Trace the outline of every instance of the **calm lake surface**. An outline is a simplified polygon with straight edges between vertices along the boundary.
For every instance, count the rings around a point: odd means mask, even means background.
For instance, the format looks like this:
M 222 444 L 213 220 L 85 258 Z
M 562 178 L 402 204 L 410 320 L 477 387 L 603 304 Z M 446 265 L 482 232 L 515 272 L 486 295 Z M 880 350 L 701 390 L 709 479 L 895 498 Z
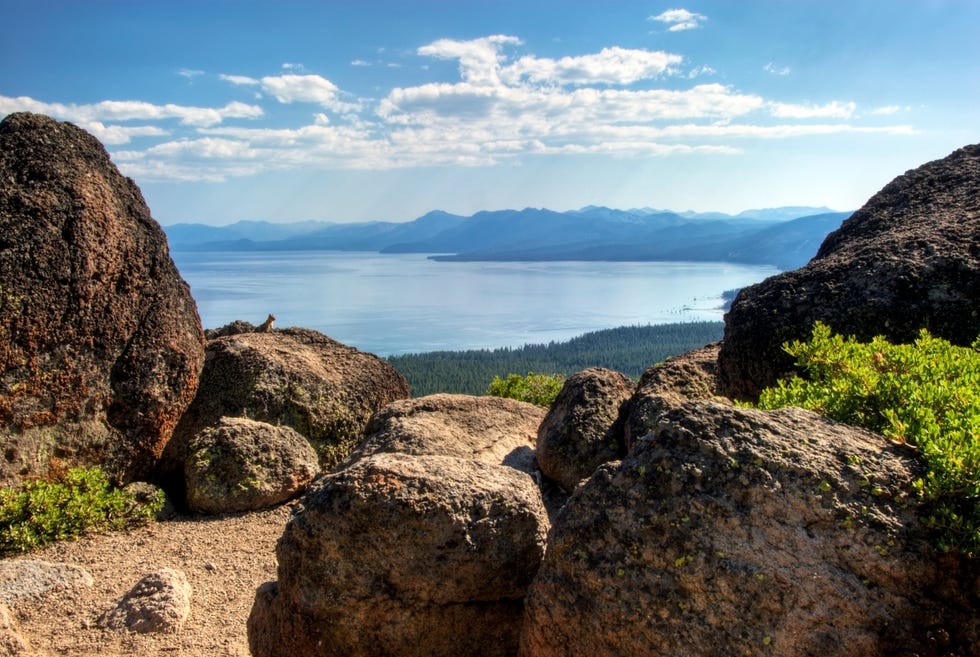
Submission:
M 593 330 L 625 326 L 722 319 L 722 291 L 755 283 L 778 272 L 774 267 L 713 263 L 669 262 L 535 262 L 505 263 L 481 262 L 435 262 L 422 255 L 314 251 L 245 253 L 217 252 L 176 252 L 171 255 L 190 286 L 205 328 L 215 328 L 240 318 L 259 325 L 270 312 L 277 316 L 276 327 L 299 326 L 316 329 L 341 342 L 381 356 L 416 352 L 507 347 L 566 340 Z

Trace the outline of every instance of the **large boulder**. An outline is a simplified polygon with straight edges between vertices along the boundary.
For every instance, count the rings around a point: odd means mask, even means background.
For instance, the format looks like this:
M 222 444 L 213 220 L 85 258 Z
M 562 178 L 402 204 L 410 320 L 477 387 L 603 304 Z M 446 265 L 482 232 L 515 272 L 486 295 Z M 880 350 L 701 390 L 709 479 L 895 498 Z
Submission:
M 374 415 L 364 429 L 364 439 L 348 457 L 347 464 L 377 453 L 398 453 L 416 455 L 442 455 L 510 466 L 532 474 L 536 467 L 533 447 L 538 428 L 546 413 L 544 408 L 520 401 L 490 396 L 475 396 L 455 394 L 435 394 L 419 398 L 393 402 Z
M 920 472 L 909 450 L 889 444 L 883 437 L 833 422 L 799 408 L 765 412 L 704 401 L 691 401 L 660 415 L 620 466 L 604 465 L 569 500 L 550 531 L 547 555 L 528 593 L 521 645 L 522 657 L 681 654 L 691 657 L 724 657 L 747 654 L 783 656 L 859 657 L 901 655 L 976 657 L 980 652 L 976 565 L 936 553 L 917 513 L 912 482 Z
M 528 474 L 507 466 L 448 456 L 375 453 L 317 481 L 303 499 L 301 510 L 290 520 L 277 546 L 279 581 L 260 586 L 248 623 L 249 646 L 254 657 L 335 656 L 502 657 L 516 654 L 525 592 L 543 556 L 549 521 L 536 484 Z
M 662 363 L 650 367 L 643 374 L 632 397 L 623 407 L 622 419 L 623 439 L 627 450 L 631 450 L 638 441 L 650 433 L 662 414 L 691 400 L 710 400 L 722 403 L 731 403 L 728 399 L 718 395 L 717 359 L 721 343 L 713 343 L 706 346 L 668 359 Z
M 373 354 L 362 352 L 309 329 L 290 328 L 266 332 L 243 333 L 218 338 L 207 343 L 206 358 L 197 395 L 182 419 L 165 454 L 164 475 L 173 483 L 172 475 L 181 473 L 190 441 L 203 430 L 217 424 L 223 417 L 239 417 L 292 428 L 307 439 L 317 452 L 324 470 L 334 466 L 345 457 L 360 438 L 364 426 L 373 413 L 392 401 L 409 397 L 408 381 L 393 367 Z
M 537 461 L 543 474 L 560 485 L 566 492 L 571 492 L 581 480 L 589 477 L 603 463 L 621 458 L 625 455 L 620 418 L 621 408 L 633 393 L 634 383 L 623 374 L 604 368 L 591 368 L 568 377 L 538 430 L 536 445 Z
M 243 418 L 222 418 L 217 425 L 204 429 L 191 440 L 184 465 L 187 505 L 191 511 L 206 513 L 225 513 L 259 510 L 280 504 L 302 493 L 319 471 L 318 457 L 308 440 L 289 427 L 272 425 Z
M 204 337 L 194 301 L 170 257 L 164 232 L 152 217 L 136 184 L 119 173 L 99 141 L 79 128 L 38 115 L 17 112 L 0 121 L 0 448 L 0 483 L 7 485 L 26 475 L 44 475 L 54 458 L 70 465 L 103 464 L 120 482 L 142 478 L 151 472 L 180 417 L 194 395 L 204 356 Z
M 827 237 L 814 259 L 800 270 L 784 273 L 741 291 L 727 315 L 724 339 L 719 361 L 722 391 L 729 396 L 751 399 L 793 368 L 792 358 L 782 351 L 783 342 L 808 338 L 815 322 L 821 321 L 839 333 L 866 340 L 881 334 L 896 342 L 913 342 L 922 327 L 958 345 L 970 345 L 980 331 L 980 145 L 972 145 L 910 171 L 892 181 Z

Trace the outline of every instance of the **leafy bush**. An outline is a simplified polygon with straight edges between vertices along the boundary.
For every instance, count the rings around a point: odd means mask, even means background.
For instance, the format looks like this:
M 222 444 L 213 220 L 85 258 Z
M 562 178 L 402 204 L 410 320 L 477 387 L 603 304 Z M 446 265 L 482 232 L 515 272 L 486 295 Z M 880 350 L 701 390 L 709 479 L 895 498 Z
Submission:
M 79 536 L 86 533 L 116 530 L 147 522 L 161 510 L 165 501 L 161 490 L 150 503 L 140 502 L 134 494 L 113 487 L 100 468 L 74 468 L 67 471 L 62 479 L 53 483 L 40 480 L 25 482 L 20 489 L 0 489 L 0 552 L 31 551 L 50 542 Z
M 832 334 L 830 327 L 817 323 L 808 342 L 794 342 L 783 346 L 805 371 L 807 378 L 795 377 L 763 392 L 758 403 L 761 409 L 792 405 L 814 410 L 834 419 L 876 431 L 892 440 L 914 447 L 926 466 L 926 474 L 915 482 L 927 524 L 937 530 L 941 549 L 955 549 L 972 556 L 980 551 L 980 374 L 980 338 L 970 347 L 958 347 L 923 330 L 913 345 L 893 345 L 880 336 L 866 343 Z
M 496 375 L 486 391 L 487 395 L 514 399 L 546 407 L 550 407 L 560 391 L 563 385 L 565 377 L 559 374 L 544 375 L 530 372 L 524 377 L 513 373 L 508 375 L 505 380 Z

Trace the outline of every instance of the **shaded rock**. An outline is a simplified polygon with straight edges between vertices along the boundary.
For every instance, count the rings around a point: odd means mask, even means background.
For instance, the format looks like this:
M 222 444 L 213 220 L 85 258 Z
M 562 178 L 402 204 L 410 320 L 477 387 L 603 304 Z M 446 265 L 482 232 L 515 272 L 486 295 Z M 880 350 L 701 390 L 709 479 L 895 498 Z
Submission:
M 97 621 L 101 627 L 117 630 L 125 630 L 140 634 L 177 632 L 182 628 L 190 613 L 191 586 L 183 572 L 169 568 L 164 568 L 156 572 L 146 575 L 131 589 L 115 607 L 104 614 Z
M 439 455 L 470 459 L 486 463 L 507 465 L 532 474 L 536 468 L 533 447 L 538 428 L 547 413 L 544 408 L 515 400 L 489 396 L 476 396 L 449 394 L 436 394 L 420 398 L 393 402 L 375 414 L 364 429 L 364 438 L 347 459 L 348 464 L 371 455 L 381 453 L 398 453 L 416 455 Z
M 829 421 L 797 408 L 768 413 L 707 402 L 689 402 L 660 416 L 648 438 L 642 439 L 619 467 L 603 466 L 570 498 L 550 532 L 547 556 L 529 592 L 521 648 L 522 656 L 668 654 L 713 657 L 748 654 L 781 656 L 866 657 L 870 655 L 980 655 L 980 621 L 976 616 L 976 566 L 934 552 L 917 515 L 911 485 L 918 467 L 901 448 L 889 445 L 883 437 Z M 936 646 L 935 636 L 949 636 L 946 647 Z
M 627 450 L 631 450 L 640 439 L 650 433 L 662 414 L 691 400 L 709 400 L 721 403 L 731 403 L 725 398 L 718 395 L 717 359 L 721 343 L 714 343 L 668 359 L 662 363 L 649 368 L 644 372 L 634 393 L 623 409 L 623 428 L 624 440 Z
M 361 437 L 362 429 L 373 413 L 392 401 L 409 397 L 408 383 L 390 364 L 376 356 L 339 343 L 316 331 L 296 327 L 269 332 L 240 334 L 218 338 L 209 342 L 198 394 L 182 419 L 165 454 L 164 472 L 182 479 L 182 470 L 188 444 L 192 438 L 224 417 L 244 417 L 274 425 L 290 427 L 306 438 L 317 452 L 322 467 L 327 470 L 344 458 Z
M 144 478 L 153 468 L 181 415 L 193 397 L 204 356 L 204 337 L 194 301 L 170 257 L 164 232 L 152 217 L 134 181 L 121 176 L 99 141 L 79 128 L 38 115 L 17 112 L 0 121 L 0 447 L 0 484 L 11 485 L 24 475 L 45 475 L 54 458 L 68 465 L 103 464 L 113 477 L 123 482 Z
M 817 255 L 804 268 L 779 275 L 740 291 L 726 317 L 725 335 L 719 358 L 721 390 L 731 397 L 755 399 L 762 390 L 793 369 L 793 362 L 780 346 L 791 339 L 808 340 L 814 323 L 821 320 L 836 332 L 866 340 L 882 334 L 894 342 L 912 343 L 922 327 L 958 345 L 970 345 L 980 332 L 980 144 L 963 148 L 942 159 L 926 164 L 893 180 L 826 238 Z
M 247 321 L 241 320 L 236 320 L 232 322 L 216 329 L 204 329 L 205 338 L 210 341 L 217 338 L 244 333 L 256 332 L 256 326 Z
M 90 573 L 80 566 L 63 563 L 56 563 L 38 560 L 0 560 L 0 604 L 13 605 L 22 600 L 41 597 L 50 592 L 61 591 L 93 586 L 93 579 Z
M 542 558 L 549 521 L 533 478 L 510 467 L 445 456 L 376 453 L 317 481 L 303 499 L 303 508 L 290 520 L 277 547 L 279 581 L 260 587 L 248 623 L 249 646 L 256 657 L 315 655 L 483 656 L 515 654 L 524 594 Z
M 147 482 L 137 481 L 126 485 L 123 490 L 134 497 L 137 503 L 146 506 L 155 503 L 159 496 L 163 494 L 164 504 L 155 515 L 155 519 L 159 521 L 173 519 L 177 514 L 177 510 L 173 502 L 162 488 L 154 484 Z
M 193 511 L 207 513 L 222 513 L 257 510 L 277 505 L 301 493 L 319 471 L 316 452 L 305 438 L 289 427 L 276 426 L 241 418 L 222 418 L 216 426 L 205 429 L 191 440 L 184 466 L 188 507 Z
M 590 476 L 600 464 L 621 458 L 625 454 L 619 417 L 621 406 L 631 397 L 635 384 L 623 374 L 604 368 L 591 368 L 568 377 L 538 430 L 536 445 L 537 460 L 544 475 L 556 482 L 566 491 L 571 492 L 581 480 Z
M 11 616 L 8 608 L 4 605 L 0 603 L 0 657 L 26 657 L 33 653 L 29 644 L 22 636 L 19 629 Z

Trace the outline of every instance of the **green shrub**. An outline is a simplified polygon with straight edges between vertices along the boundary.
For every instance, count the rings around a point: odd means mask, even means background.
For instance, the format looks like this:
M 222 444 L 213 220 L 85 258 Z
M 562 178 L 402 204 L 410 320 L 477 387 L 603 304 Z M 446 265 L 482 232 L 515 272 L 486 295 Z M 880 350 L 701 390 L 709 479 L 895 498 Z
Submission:
M 486 391 L 487 395 L 514 399 L 546 407 L 550 407 L 560 391 L 563 385 L 565 377 L 559 374 L 546 375 L 529 372 L 526 377 L 510 373 L 505 380 L 496 375 Z
M 52 483 L 40 480 L 25 482 L 20 489 L 0 489 L 0 552 L 30 551 L 51 542 L 79 536 L 86 533 L 116 530 L 150 521 L 162 508 L 165 500 L 161 491 L 150 503 L 142 503 L 131 493 L 113 487 L 100 468 L 70 468 L 61 480 Z
M 795 377 L 763 392 L 758 403 L 761 409 L 792 405 L 814 410 L 837 420 L 877 431 L 892 440 L 913 447 L 926 466 L 926 473 L 915 482 L 927 524 L 937 531 L 940 549 L 955 549 L 972 556 L 980 551 L 980 374 L 980 338 L 970 347 L 958 347 L 923 330 L 913 345 L 893 345 L 880 336 L 866 343 L 832 334 L 830 327 L 817 323 L 809 341 L 786 344 L 783 348 L 796 359 L 808 378 Z

